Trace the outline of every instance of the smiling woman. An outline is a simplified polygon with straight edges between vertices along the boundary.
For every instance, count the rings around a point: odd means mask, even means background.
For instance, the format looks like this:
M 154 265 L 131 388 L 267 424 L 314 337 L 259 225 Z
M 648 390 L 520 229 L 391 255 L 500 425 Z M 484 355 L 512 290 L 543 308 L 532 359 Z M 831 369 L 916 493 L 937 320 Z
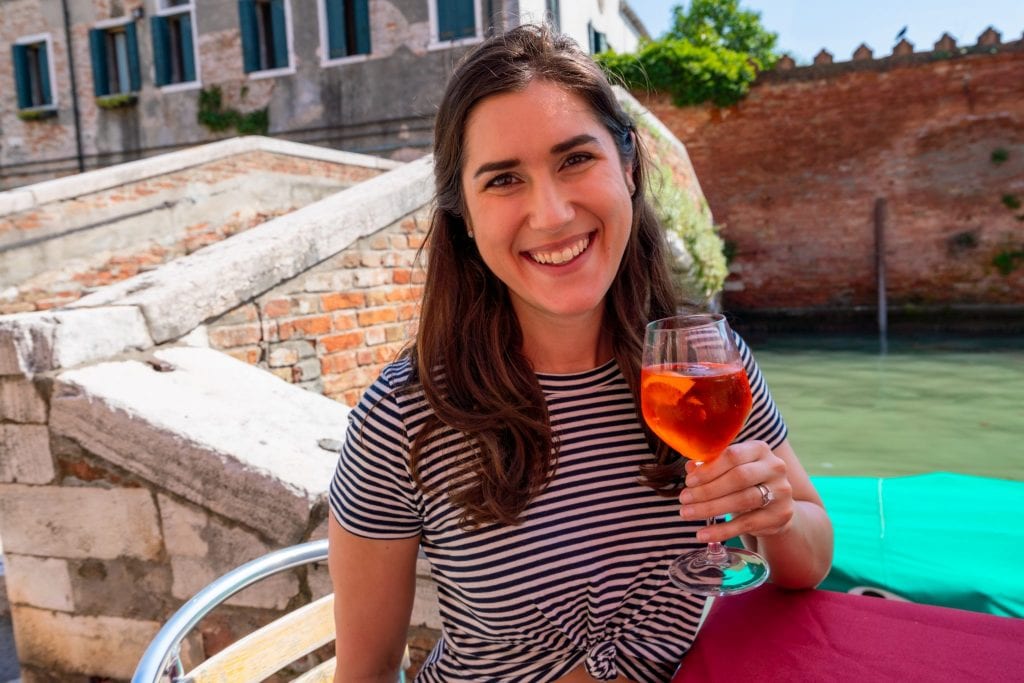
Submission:
M 738 337 L 755 408 L 739 439 L 701 472 L 714 470 L 699 483 L 689 474 L 692 514 L 680 515 L 681 458 L 646 429 L 637 412 L 643 327 L 678 310 L 663 233 L 645 192 L 648 160 L 632 121 L 619 104 L 600 68 L 570 40 L 537 26 L 523 26 L 480 43 L 453 72 L 436 117 L 434 164 L 436 199 L 428 240 L 428 266 L 419 328 L 413 348 L 386 369 L 355 408 L 330 492 L 330 565 L 336 592 L 337 659 L 348 664 L 335 680 L 393 680 L 402 653 L 413 593 L 417 552 L 421 549 L 431 563 L 444 630 L 417 681 L 655 682 L 668 680 L 697 633 L 706 601 L 666 583 L 671 558 L 697 546 L 708 516 L 737 513 L 715 533 L 745 533 L 768 557 L 781 582 L 792 587 L 812 585 L 823 579 L 831 554 L 830 526 L 813 488 L 788 445 L 786 431 L 750 352 Z M 757 499 L 757 510 L 737 509 L 736 501 Z

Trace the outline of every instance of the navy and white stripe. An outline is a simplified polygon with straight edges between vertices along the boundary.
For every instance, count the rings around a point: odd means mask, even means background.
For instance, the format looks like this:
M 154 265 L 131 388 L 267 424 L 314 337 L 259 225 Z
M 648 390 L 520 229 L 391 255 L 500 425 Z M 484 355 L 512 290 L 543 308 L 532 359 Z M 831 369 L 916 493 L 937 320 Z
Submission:
M 590 371 L 569 375 L 538 375 L 559 447 L 557 470 L 549 486 L 529 504 L 516 527 L 489 524 L 466 530 L 458 525 L 459 513 L 447 500 L 454 462 L 465 456 L 470 446 L 464 436 L 448 429 L 435 435 L 421 457 L 422 490 L 413 483 L 407 452 L 429 409 L 421 391 L 399 391 L 411 373 L 408 360 L 389 365 L 355 408 L 330 492 L 331 512 L 345 529 L 360 536 L 379 539 L 420 536 L 421 547 L 431 563 L 444 627 L 441 639 L 418 676 L 418 681 L 553 681 L 582 664 L 599 681 L 621 676 L 643 683 L 668 680 L 695 636 L 705 600 L 674 588 L 666 579 L 667 564 L 679 553 L 699 546 L 694 535 L 704 522 L 687 522 L 678 517 L 678 500 L 660 496 L 638 482 L 638 467 L 652 460 L 628 386 L 614 361 Z M 764 439 L 774 448 L 785 439 L 786 429 L 748 349 L 739 342 L 753 391 L 754 409 L 740 439 Z

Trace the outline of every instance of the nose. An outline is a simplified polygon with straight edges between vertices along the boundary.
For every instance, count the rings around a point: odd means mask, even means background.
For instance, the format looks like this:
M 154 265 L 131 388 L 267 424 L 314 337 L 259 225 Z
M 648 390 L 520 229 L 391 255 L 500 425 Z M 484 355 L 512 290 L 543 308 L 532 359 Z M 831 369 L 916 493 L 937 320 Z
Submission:
M 557 182 L 549 180 L 535 182 L 531 190 L 529 213 L 529 226 L 533 229 L 550 232 L 556 232 L 570 223 L 575 215 L 575 210 L 569 191 Z

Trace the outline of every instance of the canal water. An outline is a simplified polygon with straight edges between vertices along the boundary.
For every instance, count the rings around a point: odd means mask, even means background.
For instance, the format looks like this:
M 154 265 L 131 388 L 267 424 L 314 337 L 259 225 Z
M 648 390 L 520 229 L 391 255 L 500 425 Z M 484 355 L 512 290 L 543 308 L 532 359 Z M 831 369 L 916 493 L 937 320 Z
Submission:
M 811 475 L 859 476 L 881 477 L 943 471 L 1024 481 L 1024 337 L 1008 337 L 979 339 L 889 338 L 886 353 L 881 353 L 877 337 L 772 337 L 751 342 L 757 359 L 790 428 L 790 441 Z

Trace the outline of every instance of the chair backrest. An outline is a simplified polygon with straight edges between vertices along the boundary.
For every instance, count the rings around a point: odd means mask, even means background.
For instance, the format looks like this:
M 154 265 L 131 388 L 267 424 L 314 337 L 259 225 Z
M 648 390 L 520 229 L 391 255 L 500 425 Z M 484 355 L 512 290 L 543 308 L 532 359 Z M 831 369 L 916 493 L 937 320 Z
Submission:
M 262 680 L 316 649 L 334 640 L 333 595 L 328 595 L 285 615 L 235 642 L 186 673 L 180 658 L 181 644 L 192 629 L 216 607 L 241 590 L 272 575 L 307 564 L 325 561 L 327 557 L 327 540 L 320 540 L 293 546 L 270 553 L 238 567 L 212 582 L 182 606 L 159 631 L 143 655 L 132 679 L 132 683 L 207 683 L 214 682 L 250 683 Z M 332 658 L 294 679 L 294 683 L 331 682 L 333 678 L 336 661 Z M 405 681 L 403 673 L 398 681 Z

